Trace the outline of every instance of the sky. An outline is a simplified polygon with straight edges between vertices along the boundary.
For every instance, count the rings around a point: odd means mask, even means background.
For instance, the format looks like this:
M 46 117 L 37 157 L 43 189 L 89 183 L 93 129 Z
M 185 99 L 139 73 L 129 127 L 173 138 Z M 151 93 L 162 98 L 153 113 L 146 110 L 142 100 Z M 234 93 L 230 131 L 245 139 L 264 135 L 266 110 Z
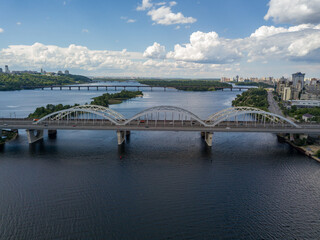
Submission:
M 208 78 L 233 77 L 237 75 L 244 77 L 275 77 L 288 76 L 296 72 L 304 72 L 308 78 L 315 77 L 320 78 L 320 0 L 178 0 L 174 1 L 158 0 L 103 0 L 12 0 L 8 1 L 0 0 L 1 11 L 0 18 L 0 68 L 9 65 L 10 70 L 38 70 L 55 71 L 68 69 L 72 73 L 93 76 L 150 77 L 173 78 Z

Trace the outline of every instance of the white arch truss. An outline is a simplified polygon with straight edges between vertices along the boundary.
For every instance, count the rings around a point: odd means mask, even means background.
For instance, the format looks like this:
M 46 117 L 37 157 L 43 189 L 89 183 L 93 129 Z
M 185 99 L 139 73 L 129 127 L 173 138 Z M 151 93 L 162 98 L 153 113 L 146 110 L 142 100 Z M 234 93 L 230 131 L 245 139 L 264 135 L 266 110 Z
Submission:
M 172 120 L 174 120 L 174 115 L 178 114 L 179 118 L 182 120 L 187 118 L 191 120 L 194 120 L 205 126 L 207 126 L 207 124 L 196 115 L 189 111 L 185 109 L 179 107 L 171 106 L 156 106 L 158 107 L 153 107 L 146 109 L 130 118 L 124 122 L 124 125 L 129 124 L 130 122 L 143 117 L 147 118 L 151 116 L 150 121 L 153 115 L 153 118 L 158 120 L 157 118 L 157 114 L 162 113 L 167 114 L 169 114 L 164 116 L 168 116 L 168 120 L 171 117 Z
M 272 113 L 261 110 L 261 109 L 249 107 L 235 107 L 231 108 L 225 109 L 214 114 L 210 115 L 206 121 L 209 125 L 213 127 L 220 123 L 229 119 L 236 118 L 242 115 L 253 115 L 256 121 L 257 116 L 262 116 L 263 118 L 275 123 L 287 123 L 293 126 L 293 127 L 300 128 L 297 124 L 290 120 L 284 117 L 277 114 Z
M 35 124 L 37 124 L 46 121 L 57 121 L 61 120 L 70 116 L 74 117 L 74 115 L 78 116 L 82 116 L 84 114 L 90 114 L 93 116 L 98 116 L 102 118 L 102 119 L 106 119 L 117 125 L 121 125 L 121 122 L 125 119 L 123 115 L 115 111 L 108 108 L 102 106 L 92 105 L 84 105 L 80 106 L 77 106 L 72 108 L 59 111 L 49 114 L 38 120 Z

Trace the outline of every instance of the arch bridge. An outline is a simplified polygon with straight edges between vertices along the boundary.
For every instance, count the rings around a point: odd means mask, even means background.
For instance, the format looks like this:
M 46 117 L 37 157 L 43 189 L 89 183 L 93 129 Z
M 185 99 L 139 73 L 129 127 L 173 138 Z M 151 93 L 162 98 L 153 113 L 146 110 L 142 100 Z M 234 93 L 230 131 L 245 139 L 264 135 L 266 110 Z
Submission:
M 53 131 L 58 129 L 89 130 L 117 130 L 118 144 L 122 144 L 125 140 L 125 136 L 130 134 L 130 131 L 196 131 L 201 132 L 208 146 L 212 146 L 213 132 L 259 132 L 282 133 L 320 133 L 320 126 L 307 126 L 296 123 L 282 116 L 255 108 L 247 107 L 233 107 L 214 113 L 203 119 L 190 111 L 176 106 L 157 106 L 146 109 L 128 118 L 120 113 L 109 108 L 95 105 L 82 105 L 59 111 L 47 115 L 35 122 L 31 122 L 31 120 L 20 119 L 1 120 L 8 123 L 5 124 L 14 128 L 27 129 L 29 142 L 31 143 L 41 139 L 43 135 L 41 132 L 45 129 Z M 33 133 L 37 130 L 37 134 Z

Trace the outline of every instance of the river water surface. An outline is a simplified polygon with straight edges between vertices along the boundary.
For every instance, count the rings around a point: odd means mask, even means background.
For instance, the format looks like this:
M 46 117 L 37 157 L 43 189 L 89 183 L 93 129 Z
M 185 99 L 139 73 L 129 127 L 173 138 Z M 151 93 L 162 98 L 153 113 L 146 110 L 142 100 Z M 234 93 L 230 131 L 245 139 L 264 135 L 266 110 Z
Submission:
M 7 144 L 0 152 L 0 239 L 135 239 L 139 240 L 148 239 L 320 239 L 320 164 L 298 153 L 288 145 L 279 143 L 275 135 L 250 133 L 214 133 L 213 148 L 207 148 L 200 137 L 200 133 L 174 132 L 132 132 L 130 139 L 122 148 L 117 146 L 116 132 L 110 131 L 59 131 L 56 140 L 45 137 L 43 141 L 29 146 L 25 132 L 21 131 L 18 139 Z M 165 92 L 159 89 L 152 91 L 144 91 L 144 97 L 133 99 L 110 107 L 129 117 L 149 107 L 161 105 L 173 105 L 187 109 L 204 119 L 213 113 L 231 106 L 231 102 L 239 92 L 183 92 L 169 89 Z M 32 90 L 28 91 L 0 92 L 0 117 L 25 117 L 37 107 L 57 103 L 70 104 L 91 102 L 90 98 L 103 94 L 105 91 L 69 90 Z

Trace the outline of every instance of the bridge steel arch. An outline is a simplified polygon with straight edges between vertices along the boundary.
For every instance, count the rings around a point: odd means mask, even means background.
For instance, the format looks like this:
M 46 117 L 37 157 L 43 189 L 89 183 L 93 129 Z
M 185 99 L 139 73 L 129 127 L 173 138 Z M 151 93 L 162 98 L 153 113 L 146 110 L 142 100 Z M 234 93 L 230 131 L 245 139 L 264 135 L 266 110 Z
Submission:
M 162 113 L 170 113 L 173 115 L 177 114 L 180 115 L 181 120 L 188 118 L 191 120 L 194 120 L 205 126 L 209 126 L 207 124 L 196 115 L 193 113 L 185 109 L 179 107 L 173 106 L 156 106 L 158 107 L 153 107 L 146 109 L 130 118 L 124 122 L 124 125 L 130 124 L 130 122 L 139 119 L 143 117 L 148 120 L 149 115 L 151 115 L 151 119 L 153 115 L 155 116 L 155 120 L 159 120 L 157 114 Z M 174 121 L 175 120 L 172 116 L 172 120 Z M 168 117 L 170 116 L 169 114 Z
M 300 128 L 297 124 L 290 120 L 284 117 L 277 114 L 272 113 L 261 110 L 261 109 L 249 107 L 235 107 L 231 108 L 225 109 L 214 114 L 210 115 L 206 121 L 209 125 L 213 127 L 224 121 L 225 121 L 231 118 L 236 118 L 242 115 L 249 115 L 251 114 L 255 116 L 259 115 L 269 120 L 274 123 L 287 123 L 293 126 L 293 127 Z
M 116 125 L 121 125 L 121 121 L 124 120 L 124 116 L 122 114 L 118 113 L 115 111 L 105 107 L 93 105 L 84 105 L 82 106 L 77 106 L 72 108 L 59 111 L 49 114 L 38 120 L 38 121 L 34 123 L 37 124 L 41 123 L 45 121 L 58 121 L 64 119 L 64 118 L 73 117 L 75 117 L 71 115 L 78 114 L 90 114 L 93 116 L 98 116 L 102 118 L 110 121 Z

